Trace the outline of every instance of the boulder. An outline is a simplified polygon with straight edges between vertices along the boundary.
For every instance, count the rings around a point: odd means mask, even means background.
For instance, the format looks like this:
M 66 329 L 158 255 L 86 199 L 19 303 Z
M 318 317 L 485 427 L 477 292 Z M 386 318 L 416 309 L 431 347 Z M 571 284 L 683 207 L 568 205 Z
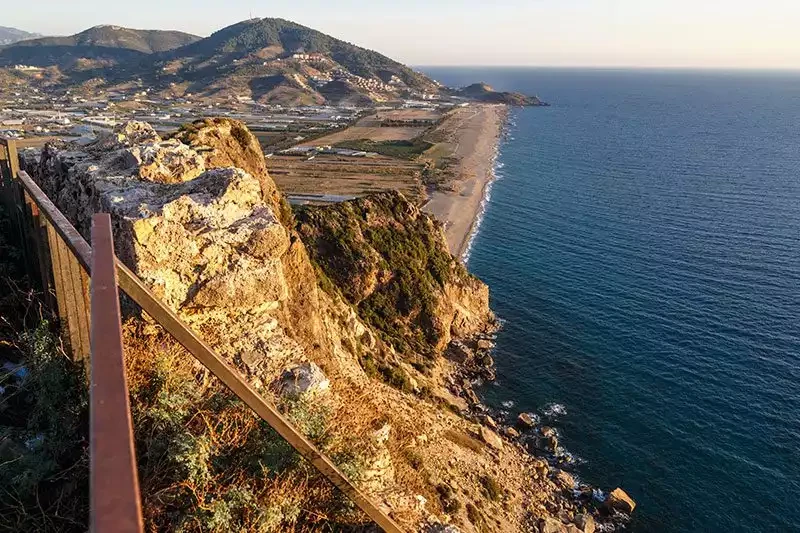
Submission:
M 320 368 L 316 364 L 309 362 L 305 362 L 297 365 L 286 370 L 278 380 L 275 387 L 280 395 L 289 398 L 295 399 L 305 395 L 316 394 L 328 391 L 330 386 L 330 382 Z
M 471 405 L 475 405 L 480 403 L 480 401 L 478 397 L 475 393 L 471 388 L 465 388 L 463 392 L 465 397 L 469 403 Z
M 503 447 L 503 442 L 500 436 L 496 433 L 490 429 L 484 426 L 480 426 L 480 436 L 483 441 L 492 448 L 496 450 L 501 450 Z
M 520 437 L 522 435 L 515 428 L 511 427 L 506 427 L 504 431 L 506 436 L 511 439 L 515 439 Z
M 628 514 L 632 513 L 636 506 L 634 501 L 622 488 L 615 488 L 609 495 L 606 502 L 609 508 Z
M 462 364 L 473 358 L 474 354 L 462 341 L 453 341 L 448 345 L 447 355 L 451 360 L 457 363 Z
M 538 524 L 540 533 L 566 533 L 567 529 L 565 525 L 559 520 L 549 517 L 540 519 Z
M 577 485 L 574 478 L 570 473 L 560 470 L 555 473 L 554 480 L 559 487 L 564 490 L 571 490 Z
M 576 515 L 574 522 L 577 528 L 583 533 L 595 533 L 596 529 L 596 523 L 593 517 L 589 514 L 582 513 Z
M 491 416 L 487 415 L 481 415 L 480 418 L 481 422 L 493 430 L 497 430 L 498 426 L 496 422 Z
M 517 419 L 518 425 L 526 429 L 532 429 L 535 425 L 535 420 L 530 414 L 526 413 L 521 413 Z
M 490 350 L 493 348 L 493 344 L 490 340 L 486 339 L 479 339 L 476 344 L 478 350 L 484 350 L 482 351 Z

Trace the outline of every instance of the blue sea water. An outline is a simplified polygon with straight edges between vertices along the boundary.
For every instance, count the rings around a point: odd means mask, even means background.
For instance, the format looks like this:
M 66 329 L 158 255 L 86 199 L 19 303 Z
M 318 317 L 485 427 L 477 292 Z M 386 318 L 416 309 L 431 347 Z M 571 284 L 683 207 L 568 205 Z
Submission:
M 576 470 L 582 479 L 607 489 L 622 486 L 638 503 L 630 529 L 637 532 L 800 531 L 800 490 L 800 74 L 761 72 L 631 71 L 518 69 L 425 69 L 441 81 L 453 85 L 483 80 L 500 89 L 533 93 L 554 104 L 549 108 L 514 109 L 500 153 L 498 175 L 468 262 L 471 270 L 491 285 L 493 307 L 505 323 L 497 344 L 498 381 L 484 392 L 492 405 L 515 401 L 514 411 L 538 411 L 555 402 L 567 410 L 556 422 L 563 444 L 581 460 Z

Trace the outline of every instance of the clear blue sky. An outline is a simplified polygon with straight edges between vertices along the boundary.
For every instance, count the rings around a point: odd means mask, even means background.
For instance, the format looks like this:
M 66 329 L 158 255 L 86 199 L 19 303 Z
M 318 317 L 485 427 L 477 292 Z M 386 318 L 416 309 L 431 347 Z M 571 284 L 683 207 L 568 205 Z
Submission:
M 203 0 L 78 0 L 33 0 L 4 4 L 1 25 L 48 34 L 70 34 L 100 23 L 140 28 L 177 29 L 203 35 L 251 16 L 287 18 L 414 65 L 493 65 L 608 66 L 760 68 L 800 68 L 800 0 L 402 0 L 295 0 L 291 1 Z

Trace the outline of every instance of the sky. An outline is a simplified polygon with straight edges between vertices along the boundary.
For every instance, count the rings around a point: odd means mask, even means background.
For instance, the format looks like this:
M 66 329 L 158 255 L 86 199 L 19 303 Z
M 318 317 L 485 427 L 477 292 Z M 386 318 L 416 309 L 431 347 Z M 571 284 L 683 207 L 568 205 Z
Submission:
M 737 68 L 800 69 L 800 0 L 412 0 L 394 1 L 372 0 L 259 0 L 141 0 L 121 2 L 102 0 L 36 0 L 5 5 L 0 25 L 52 35 L 68 35 L 101 23 L 148 29 L 175 29 L 206 36 L 218 29 L 250 17 L 283 17 L 376 51 L 411 65 L 452 65 Z

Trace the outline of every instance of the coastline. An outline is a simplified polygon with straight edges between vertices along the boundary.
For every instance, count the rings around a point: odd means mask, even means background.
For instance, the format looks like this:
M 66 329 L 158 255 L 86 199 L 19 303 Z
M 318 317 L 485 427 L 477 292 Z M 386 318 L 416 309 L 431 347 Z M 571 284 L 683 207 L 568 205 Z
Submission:
M 434 216 L 444 224 L 445 235 L 450 252 L 462 261 L 466 261 L 472 242 L 480 224 L 492 183 L 496 178 L 496 164 L 501 136 L 509 111 L 508 106 L 502 105 L 479 104 L 472 107 L 470 115 L 462 119 L 449 141 L 454 145 L 454 155 L 457 159 L 453 191 L 437 190 L 431 193 L 428 201 L 423 209 Z

